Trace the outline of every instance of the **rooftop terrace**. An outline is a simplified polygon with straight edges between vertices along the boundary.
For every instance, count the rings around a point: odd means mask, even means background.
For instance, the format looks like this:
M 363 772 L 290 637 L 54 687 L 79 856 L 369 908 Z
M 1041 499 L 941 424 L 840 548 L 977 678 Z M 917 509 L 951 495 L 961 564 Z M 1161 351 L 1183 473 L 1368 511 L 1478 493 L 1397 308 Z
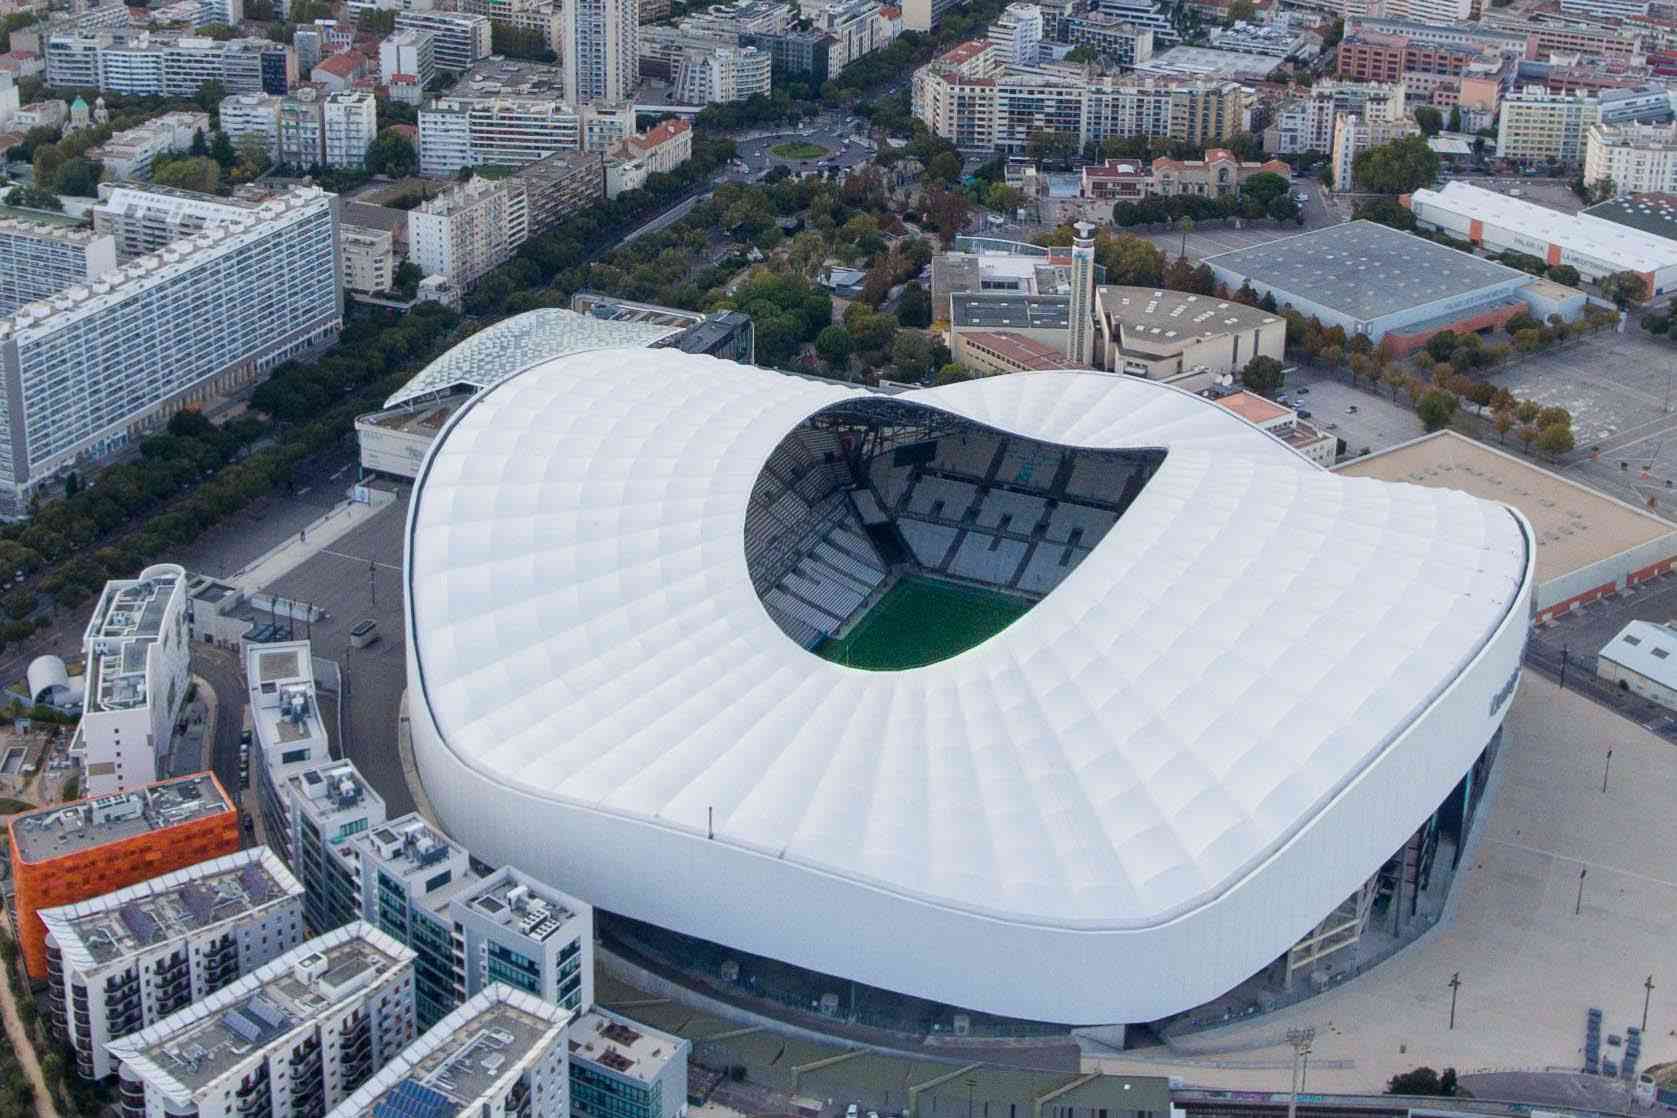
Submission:
M 572 1059 L 582 1058 L 604 1066 L 620 1076 L 650 1084 L 672 1057 L 684 1057 L 680 1045 L 668 1036 L 648 1030 L 596 1007 L 592 1007 L 577 1018 L 570 1031 L 569 1050 Z
M 301 897 L 302 887 L 268 847 L 256 847 L 204 862 L 84 902 L 41 911 L 41 917 L 68 962 L 85 972 L 150 948 L 247 915 L 291 897 Z
M 214 814 L 235 809 L 209 772 L 162 781 L 130 792 L 84 800 L 15 816 L 9 825 L 14 848 L 25 862 L 41 862 L 187 823 Z
M 513 868 L 507 867 L 484 879 L 473 889 L 466 892 L 462 899 L 470 909 L 498 924 L 515 929 L 528 940 L 545 943 L 586 909 L 583 903 L 530 878 Z
M 107 582 L 83 636 L 98 685 L 89 695 L 89 708 L 108 711 L 144 707 L 148 701 L 146 674 L 148 650 L 159 638 L 172 595 L 184 580 L 184 571 L 171 565 L 161 565 L 148 569 L 145 578 Z

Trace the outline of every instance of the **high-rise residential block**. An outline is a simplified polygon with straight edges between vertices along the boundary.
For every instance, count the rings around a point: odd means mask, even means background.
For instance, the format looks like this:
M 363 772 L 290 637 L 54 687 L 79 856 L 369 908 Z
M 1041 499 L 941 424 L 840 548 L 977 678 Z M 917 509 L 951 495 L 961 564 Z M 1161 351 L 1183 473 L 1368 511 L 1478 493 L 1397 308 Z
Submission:
M 579 1118 L 678 1118 L 686 1111 L 687 1083 L 687 1061 L 692 1042 L 650 1028 L 591 1005 L 572 1023 L 569 1035 L 571 1113 Z
M 278 95 L 259 92 L 247 92 L 222 98 L 219 109 L 220 128 L 236 146 L 246 137 L 251 137 L 260 142 L 271 160 L 280 163 L 279 124 L 280 105 L 284 99 Z
M 403 1051 L 416 1037 L 413 1004 L 413 952 L 359 920 L 304 943 L 213 994 L 108 1047 L 119 1064 L 119 1096 L 122 1118 L 160 1118 L 165 1115 L 191 1115 L 200 1118 L 270 1115 L 319 1116 L 337 1106 Z
M 1556 161 L 1566 163 L 1581 163 L 1589 129 L 1602 119 L 1599 99 L 1583 94 L 1556 94 L 1538 86 L 1527 86 L 1503 97 L 1498 123 L 1497 158 L 1524 161 Z
M 290 778 L 330 761 L 329 742 L 318 701 L 309 640 L 249 644 L 245 651 L 248 708 L 253 732 L 249 761 L 252 789 L 259 798 L 265 838 L 286 863 L 295 865 Z
M 1588 128 L 1584 166 L 1584 182 L 1593 185 L 1610 179 L 1617 194 L 1646 193 L 1677 194 L 1677 125 L 1653 125 L 1633 124 L 1615 125 L 1597 124 Z
M 1318 82 L 1299 96 L 1286 100 L 1272 110 L 1270 122 L 1263 132 L 1264 150 L 1271 154 L 1295 154 L 1307 152 L 1328 152 L 1331 148 L 1336 115 L 1341 112 L 1354 112 L 1366 119 L 1389 121 L 1403 118 L 1406 110 L 1406 89 L 1403 83 L 1360 83 L 1329 79 Z
M 47 977 L 46 930 L 39 911 L 84 901 L 205 860 L 237 852 L 241 844 L 237 809 L 211 773 L 206 772 L 164 781 L 129 793 L 86 800 L 14 815 L 8 825 L 16 920 L 21 951 L 30 976 L 43 980 Z
M 311 930 L 317 934 L 360 918 L 362 887 L 358 851 L 350 840 L 387 820 L 384 803 L 351 762 L 342 759 L 306 768 L 286 780 L 291 831 L 292 869 L 305 889 L 305 916 Z
M 328 94 L 323 101 L 323 161 L 325 166 L 333 168 L 360 169 L 364 167 L 368 147 L 377 136 L 376 98 L 371 90 L 353 90 Z
M 146 31 L 123 30 L 51 35 L 46 44 L 46 76 L 48 85 L 69 88 L 88 88 L 140 96 L 195 97 L 205 81 L 218 81 L 231 93 L 263 91 L 283 95 L 298 79 L 296 56 L 291 47 L 264 39 L 213 40 L 205 37 L 153 35 Z
M 444 1017 L 326 1118 L 385 1118 L 399 1114 L 444 1114 L 530 1118 L 570 1118 L 567 1043 L 572 1014 L 504 985 L 495 985 Z
M 157 252 L 176 241 L 191 237 L 210 225 L 252 220 L 257 216 L 258 203 L 148 184 L 116 184 L 100 183 L 100 202 L 91 209 L 95 233 L 112 235 L 119 261 L 126 263 L 147 254 Z
M 9 387 L 11 422 L 0 433 L 0 516 L 24 516 L 35 488 L 67 471 L 112 454 L 186 404 L 254 380 L 276 364 L 334 340 L 342 326 L 336 196 L 313 188 L 298 188 L 230 222 L 204 228 L 185 243 L 171 245 L 48 300 L 25 305 L 10 320 L 0 321 L 0 375 Z
M 434 65 L 437 70 L 457 74 L 462 73 L 478 62 L 489 57 L 492 52 L 492 28 L 488 16 L 472 13 L 431 11 L 398 11 L 395 16 L 395 29 L 426 32 L 432 35 Z
M 48 298 L 73 285 L 87 284 L 117 266 L 115 242 L 110 236 L 59 223 L 32 220 L 0 219 L 0 314 L 10 314 L 26 303 Z
M 138 579 L 107 581 L 83 635 L 83 653 L 87 667 L 83 715 L 78 734 L 87 794 L 102 796 L 153 783 L 158 777 L 189 688 L 190 642 L 186 626 L 187 598 L 185 569 L 173 564 L 157 564 L 142 571 Z
M 360 865 L 362 918 L 415 951 L 415 993 L 417 1017 L 421 1030 L 435 1026 L 457 1006 L 453 928 L 448 912 L 450 898 L 472 888 L 478 878 L 471 870 L 469 852 L 427 824 L 416 812 L 376 827 L 352 839 Z
M 116 1071 L 105 1045 L 146 1027 L 211 994 L 297 946 L 303 940 L 302 887 L 268 847 L 257 847 L 201 862 L 81 903 L 40 911 L 45 926 L 51 1030 L 55 1039 L 71 1047 L 78 1075 L 100 1080 Z
M 344 225 L 340 231 L 345 285 L 347 290 L 362 293 L 389 291 L 394 283 L 394 240 L 392 231 Z
M 1009 4 L 990 26 L 988 37 L 1003 65 L 1034 65 L 1043 36 L 1043 16 L 1041 8 L 1036 4 L 1016 2 Z
M 408 211 L 408 256 L 427 275 L 442 276 L 461 290 L 469 287 L 490 270 L 509 259 L 528 236 L 528 193 L 523 180 L 515 177 L 492 181 L 474 178 Z
M 631 102 L 638 80 L 638 0 L 563 0 L 561 11 L 565 41 L 560 53 L 564 72 L 564 97 L 572 105 L 594 102 L 616 105 Z
M 451 898 L 448 909 L 454 926 L 456 965 L 456 1001 L 464 1001 L 497 982 L 504 982 L 561 1008 L 579 1010 L 594 1003 L 593 910 L 590 905 L 544 884 L 513 867 L 505 867 Z
M 412 78 L 422 91 L 429 86 L 436 73 L 435 48 L 435 36 L 426 30 L 399 29 L 381 41 L 379 49 L 379 68 L 381 80 L 388 84 L 401 74 Z
M 438 177 L 453 175 L 463 168 L 487 165 L 522 166 L 561 151 L 606 151 L 613 142 L 634 134 L 635 111 L 632 104 L 610 106 L 595 104 L 573 106 L 557 98 L 531 97 L 437 97 L 418 111 L 420 173 Z

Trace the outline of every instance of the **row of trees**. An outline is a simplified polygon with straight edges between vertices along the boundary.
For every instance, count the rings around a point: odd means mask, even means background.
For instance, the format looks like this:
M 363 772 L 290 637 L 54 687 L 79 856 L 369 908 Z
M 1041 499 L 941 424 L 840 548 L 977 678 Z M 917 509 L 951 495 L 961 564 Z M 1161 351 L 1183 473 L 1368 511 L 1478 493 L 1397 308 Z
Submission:
M 1272 172 L 1262 172 L 1242 182 L 1237 192 L 1215 196 L 1189 195 L 1149 195 L 1136 202 L 1121 201 L 1115 204 L 1113 214 L 1115 224 L 1127 228 L 1139 225 L 1174 224 L 1185 219 L 1197 222 L 1231 219 L 1237 217 L 1252 220 L 1270 219 L 1279 223 L 1292 222 L 1302 225 L 1303 215 L 1291 192 L 1290 182 L 1286 177 Z

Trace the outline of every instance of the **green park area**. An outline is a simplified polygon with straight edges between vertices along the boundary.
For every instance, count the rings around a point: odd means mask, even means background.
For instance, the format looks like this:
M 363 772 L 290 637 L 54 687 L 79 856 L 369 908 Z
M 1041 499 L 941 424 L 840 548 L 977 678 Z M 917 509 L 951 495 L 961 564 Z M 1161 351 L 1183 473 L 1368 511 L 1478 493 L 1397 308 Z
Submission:
M 802 141 L 790 141 L 775 145 L 769 149 L 772 155 L 782 159 L 806 161 L 822 159 L 829 154 L 829 149 L 820 145 Z

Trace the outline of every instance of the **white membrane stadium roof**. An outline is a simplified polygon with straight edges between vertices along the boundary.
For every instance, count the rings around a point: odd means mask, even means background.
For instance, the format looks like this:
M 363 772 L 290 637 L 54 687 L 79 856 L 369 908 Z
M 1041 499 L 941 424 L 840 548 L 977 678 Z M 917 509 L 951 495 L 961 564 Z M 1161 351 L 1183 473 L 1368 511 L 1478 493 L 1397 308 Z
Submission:
M 670 350 L 624 350 L 559 357 L 501 383 L 466 406 L 432 451 L 411 511 L 408 569 L 414 668 L 440 735 L 458 760 L 498 784 L 554 803 L 628 818 L 686 841 L 714 824 L 716 841 L 943 908 L 1054 928 L 1101 930 L 1158 926 L 1235 888 L 1315 817 L 1450 686 L 1517 604 L 1529 564 L 1524 529 L 1506 508 L 1458 493 L 1322 472 L 1240 418 L 1193 395 L 1133 378 L 1070 372 L 996 376 L 890 398 L 968 417 L 1004 431 L 1075 447 L 1165 447 L 1165 461 L 1116 526 L 1044 601 L 995 637 L 951 659 L 903 672 L 866 672 L 827 662 L 793 644 L 767 615 L 752 586 L 742 549 L 746 504 L 763 464 L 788 431 L 825 405 L 869 394 Z

